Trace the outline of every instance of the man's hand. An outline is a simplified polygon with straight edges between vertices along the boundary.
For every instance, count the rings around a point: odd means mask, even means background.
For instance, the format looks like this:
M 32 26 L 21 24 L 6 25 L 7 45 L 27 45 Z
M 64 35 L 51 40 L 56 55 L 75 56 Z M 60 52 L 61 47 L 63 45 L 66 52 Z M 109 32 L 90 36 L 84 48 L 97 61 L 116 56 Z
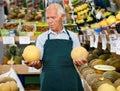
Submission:
M 73 63 L 78 66 L 85 65 L 83 64 L 87 63 L 87 60 L 74 60 Z
M 42 65 L 41 61 L 34 61 L 30 62 L 26 61 L 24 62 L 27 66 L 34 67 L 37 69 L 41 68 L 42 66 Z

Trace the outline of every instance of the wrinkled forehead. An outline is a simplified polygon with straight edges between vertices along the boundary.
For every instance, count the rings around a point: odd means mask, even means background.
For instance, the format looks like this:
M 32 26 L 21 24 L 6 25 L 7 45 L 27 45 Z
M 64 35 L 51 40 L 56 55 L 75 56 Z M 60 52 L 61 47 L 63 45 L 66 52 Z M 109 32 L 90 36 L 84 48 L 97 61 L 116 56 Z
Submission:
M 58 15 L 58 8 L 52 7 L 50 7 L 46 9 L 46 14 L 54 14 Z
M 47 11 L 51 10 L 58 11 L 58 7 L 54 5 L 47 7 L 46 10 Z

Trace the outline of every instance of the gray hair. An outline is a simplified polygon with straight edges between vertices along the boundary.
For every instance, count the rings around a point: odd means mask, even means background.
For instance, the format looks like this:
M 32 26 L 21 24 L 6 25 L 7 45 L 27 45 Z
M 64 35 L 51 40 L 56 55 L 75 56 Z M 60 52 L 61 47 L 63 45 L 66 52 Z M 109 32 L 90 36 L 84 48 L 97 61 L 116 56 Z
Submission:
M 54 4 L 50 4 L 46 9 L 47 10 L 49 8 L 54 6 L 58 11 L 58 15 L 65 15 L 65 11 L 63 7 L 59 4 L 57 3 L 52 3 Z

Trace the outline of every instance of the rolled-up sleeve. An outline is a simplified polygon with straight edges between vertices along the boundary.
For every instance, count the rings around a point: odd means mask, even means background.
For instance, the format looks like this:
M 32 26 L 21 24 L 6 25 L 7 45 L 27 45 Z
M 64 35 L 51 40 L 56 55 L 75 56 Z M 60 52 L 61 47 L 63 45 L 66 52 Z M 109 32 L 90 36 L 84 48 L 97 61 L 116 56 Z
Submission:
M 73 48 L 74 48 L 81 45 L 79 40 L 78 35 L 73 32 L 70 31 L 70 35 L 72 39 L 73 43 Z
M 39 36 L 38 37 L 36 41 L 36 46 L 40 49 L 41 55 L 40 61 L 41 60 L 42 60 L 44 50 L 44 46 L 45 42 L 47 39 L 47 33 L 45 33 Z

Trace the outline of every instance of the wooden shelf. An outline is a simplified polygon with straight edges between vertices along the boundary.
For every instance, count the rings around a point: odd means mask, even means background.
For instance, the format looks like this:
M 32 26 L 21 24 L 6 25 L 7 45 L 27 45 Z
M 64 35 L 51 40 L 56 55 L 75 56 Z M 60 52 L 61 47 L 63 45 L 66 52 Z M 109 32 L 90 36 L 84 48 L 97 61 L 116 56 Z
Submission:
M 30 74 L 40 74 L 40 72 L 29 72 L 29 67 L 25 65 L 21 65 L 23 64 L 19 65 L 11 65 L 13 66 L 9 65 L 0 65 L 0 74 L 1 74 L 5 73 L 9 71 L 12 66 L 13 68 L 16 72 L 17 74 L 21 74 L 25 75 Z

